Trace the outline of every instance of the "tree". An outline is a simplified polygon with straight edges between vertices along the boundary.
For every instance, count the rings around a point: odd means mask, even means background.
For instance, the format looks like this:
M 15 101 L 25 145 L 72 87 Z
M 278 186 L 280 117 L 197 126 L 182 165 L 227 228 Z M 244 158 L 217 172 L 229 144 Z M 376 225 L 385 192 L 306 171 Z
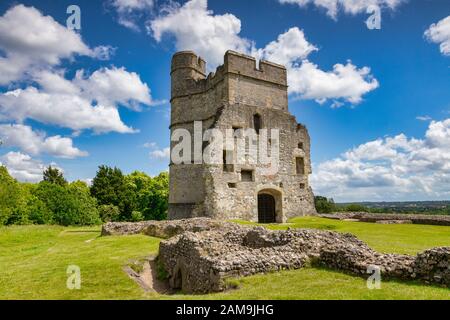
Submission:
M 100 205 L 98 209 L 100 217 L 103 222 L 110 222 L 119 221 L 120 219 L 120 211 L 118 207 L 113 205 Z
M 135 191 L 136 209 L 141 212 L 145 220 L 163 220 L 167 218 L 168 200 L 169 184 L 168 173 L 165 172 L 153 178 L 142 172 L 136 171 L 126 177 L 129 187 Z
M 4 166 L 0 166 L 0 225 L 2 225 L 10 223 L 10 219 L 14 212 L 21 204 L 23 200 L 23 196 L 22 191 L 19 183 L 15 179 L 10 176 L 6 167 Z
M 368 212 L 369 210 L 368 208 L 362 205 L 358 204 L 350 204 L 345 207 L 344 211 L 349 212 Z
M 52 218 L 53 222 L 62 225 L 91 225 L 100 223 L 96 200 L 91 195 L 88 187 L 85 183 L 78 181 L 64 186 L 46 181 L 42 181 L 38 185 L 34 193 L 37 198 L 44 203 L 46 208 L 52 213 Z
M 121 215 L 121 220 L 130 220 L 133 211 L 135 207 L 135 192 L 127 182 L 120 169 L 108 167 L 109 166 L 102 165 L 97 172 L 90 190 L 92 196 L 95 197 L 100 205 L 113 205 L 119 208 Z
M 315 196 L 314 199 L 316 210 L 319 213 L 329 213 L 337 211 L 337 209 L 333 199 L 332 198 L 328 199 L 326 197 L 320 196 Z
M 67 182 L 64 177 L 62 172 L 57 168 L 55 168 L 51 166 L 50 166 L 44 170 L 43 175 L 43 180 L 50 183 L 57 184 L 63 186 L 67 184 Z

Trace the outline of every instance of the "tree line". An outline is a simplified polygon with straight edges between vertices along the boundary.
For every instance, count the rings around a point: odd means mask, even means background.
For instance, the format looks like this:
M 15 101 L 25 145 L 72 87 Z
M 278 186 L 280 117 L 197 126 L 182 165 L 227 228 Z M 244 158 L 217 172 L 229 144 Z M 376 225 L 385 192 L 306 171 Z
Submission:
M 137 171 L 125 176 L 120 169 L 103 165 L 99 167 L 91 186 L 82 181 L 68 182 L 64 177 L 62 172 L 56 168 L 50 166 L 43 171 L 43 181 L 36 183 L 22 183 L 11 177 L 5 166 L 0 166 L 0 225 L 27 224 L 88 225 L 93 225 L 111 221 L 126 221 L 163 220 L 167 218 L 169 183 L 168 173 L 164 172 L 155 177 L 151 177 L 142 172 Z
M 424 207 L 418 208 L 407 208 L 400 206 L 396 207 L 382 208 L 375 208 L 366 206 L 358 203 L 342 204 L 336 204 L 332 198 L 328 198 L 321 196 L 314 196 L 315 206 L 318 213 L 327 213 L 350 212 L 357 212 L 380 213 L 387 213 L 420 214 L 446 215 L 450 215 L 450 206 L 445 206 L 441 208 L 428 208 Z

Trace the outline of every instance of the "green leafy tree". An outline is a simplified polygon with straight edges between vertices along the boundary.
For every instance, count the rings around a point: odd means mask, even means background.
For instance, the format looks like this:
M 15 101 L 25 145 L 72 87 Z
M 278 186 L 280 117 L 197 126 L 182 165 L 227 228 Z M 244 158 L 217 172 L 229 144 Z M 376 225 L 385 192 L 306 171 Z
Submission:
M 119 208 L 121 215 L 121 220 L 130 220 L 132 213 L 135 208 L 135 190 L 133 190 L 132 186 L 128 185 L 126 180 L 120 169 L 108 167 L 103 165 L 99 167 L 90 190 L 93 197 L 95 197 L 100 205 L 113 205 Z
M 120 211 L 118 207 L 113 205 L 100 205 L 98 209 L 100 217 L 103 222 L 109 222 L 120 221 Z
M 57 168 L 55 168 L 51 166 L 49 166 L 44 170 L 43 175 L 43 180 L 50 183 L 57 184 L 63 186 L 67 184 L 67 182 L 64 177 L 62 172 Z
M 153 178 L 142 172 L 136 171 L 127 176 L 128 186 L 136 192 L 136 207 L 142 214 L 145 220 L 163 220 L 167 218 L 169 184 L 168 173 L 165 172 Z
M 12 217 L 15 212 L 19 206 L 21 206 L 23 200 L 23 196 L 22 191 L 18 182 L 13 178 L 9 174 L 5 166 L 0 166 L 0 225 L 2 225 L 11 223 L 11 219 L 16 220 L 17 218 Z
M 62 225 L 91 225 L 100 223 L 96 200 L 91 196 L 88 186 L 84 183 L 79 181 L 71 183 L 70 185 L 64 186 L 46 181 L 41 181 L 35 191 L 36 197 L 44 203 L 46 208 L 52 213 L 52 218 L 55 223 Z
M 369 210 L 368 208 L 362 205 L 358 204 L 348 204 L 344 209 L 344 211 L 349 212 L 368 212 Z
M 319 213 L 331 213 L 337 211 L 338 211 L 333 199 L 327 199 L 326 197 L 320 196 L 315 196 L 314 198 L 316 210 Z

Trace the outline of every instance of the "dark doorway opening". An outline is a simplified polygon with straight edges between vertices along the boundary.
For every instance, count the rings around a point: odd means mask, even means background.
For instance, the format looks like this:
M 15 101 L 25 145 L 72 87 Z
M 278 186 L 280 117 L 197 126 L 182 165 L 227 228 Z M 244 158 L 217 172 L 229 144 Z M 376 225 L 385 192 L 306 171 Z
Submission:
M 275 200 L 275 199 L 272 195 L 266 194 L 262 194 L 258 195 L 258 222 L 261 223 L 275 223 L 276 221 Z

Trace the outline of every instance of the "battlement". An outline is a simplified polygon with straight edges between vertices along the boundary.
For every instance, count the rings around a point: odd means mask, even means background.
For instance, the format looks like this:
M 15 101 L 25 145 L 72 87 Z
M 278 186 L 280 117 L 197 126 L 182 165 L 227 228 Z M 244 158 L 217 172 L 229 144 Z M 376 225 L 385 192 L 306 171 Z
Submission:
M 254 57 L 229 50 L 226 53 L 224 59 L 224 68 L 226 73 L 232 73 L 251 78 L 284 86 L 287 86 L 287 73 L 286 68 L 282 65 L 260 59 L 259 65 Z
M 254 57 L 229 50 L 224 54 L 224 64 L 217 67 L 216 72 L 211 72 L 206 76 L 206 61 L 191 51 L 182 51 L 175 54 L 172 59 L 171 71 L 172 81 L 172 99 L 178 97 L 200 94 L 214 88 L 228 76 L 228 78 L 238 78 L 242 81 L 251 81 L 276 87 L 287 92 L 287 73 L 286 68 L 282 65 L 263 60 L 258 63 Z
M 171 69 L 171 74 L 178 70 L 183 69 L 192 69 L 200 73 L 206 78 L 206 61 L 191 51 L 181 51 L 174 54 L 172 58 Z

